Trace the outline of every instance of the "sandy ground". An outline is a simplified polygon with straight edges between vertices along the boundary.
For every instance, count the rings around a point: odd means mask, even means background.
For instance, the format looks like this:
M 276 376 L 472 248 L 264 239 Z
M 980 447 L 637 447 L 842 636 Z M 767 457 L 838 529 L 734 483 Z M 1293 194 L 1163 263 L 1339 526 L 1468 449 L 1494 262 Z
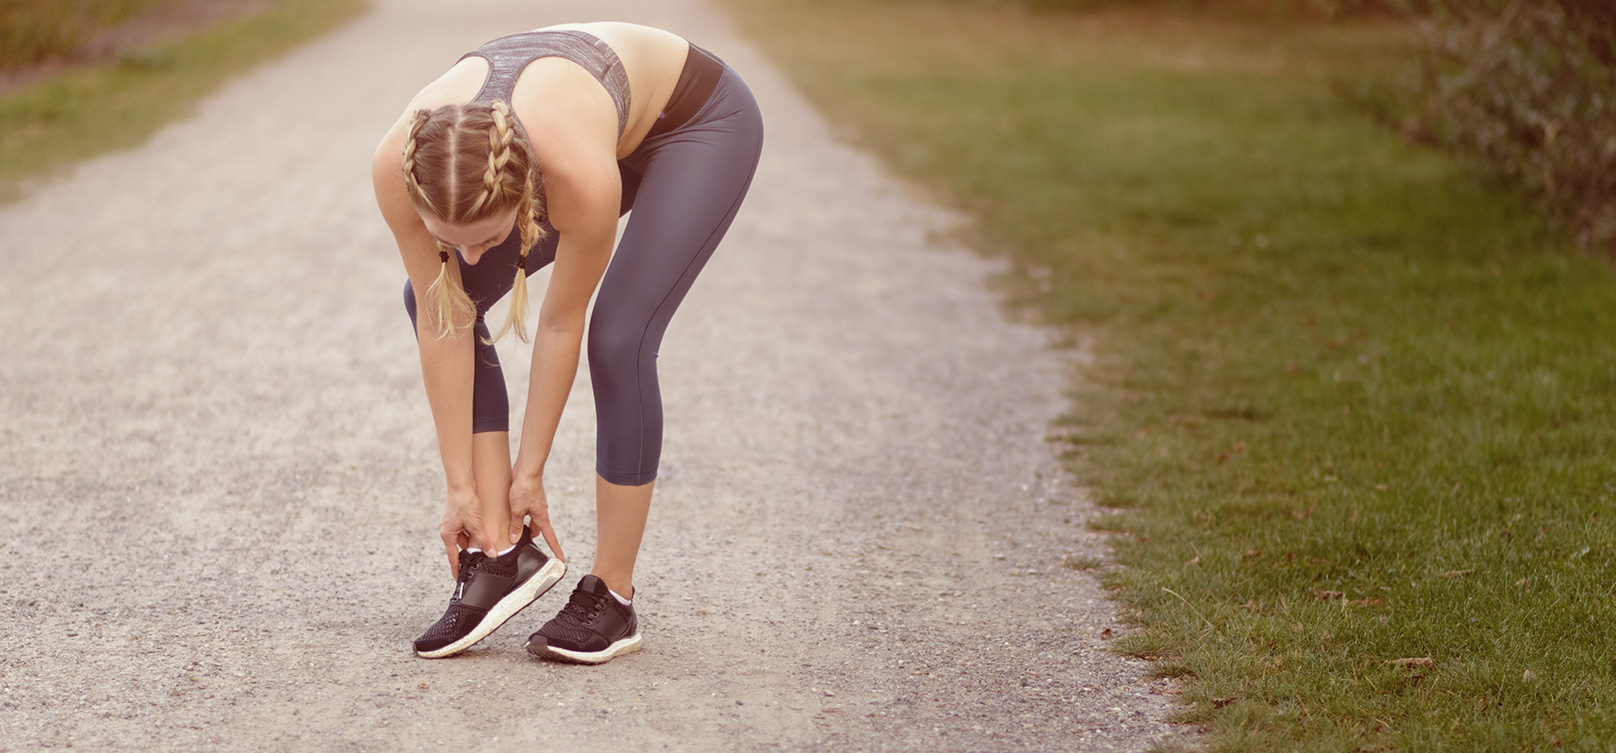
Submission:
M 1049 347 L 1051 333 L 1005 320 L 985 283 L 998 267 L 937 239 L 950 218 L 921 204 L 865 157 L 834 142 L 823 122 L 719 15 L 691 0 L 652 3 L 383 0 L 372 15 L 236 82 L 142 148 L 85 163 L 0 213 L 0 748 L 389 750 L 515 742 L 520 750 L 1142 750 L 1173 732 L 1165 681 L 1147 679 L 1143 663 L 1110 655 L 1100 631 L 1123 628 L 1093 575 L 1061 567 L 1062 555 L 1103 556 L 1105 542 L 1082 525 L 1094 511 L 1061 470 L 1043 436 L 1062 406 L 1070 356 Z M 638 574 L 644 651 L 596 668 L 544 664 L 523 652 L 524 638 L 561 606 L 593 552 L 593 425 L 587 374 L 581 374 L 549 464 L 551 507 L 573 565 L 562 585 L 473 650 L 450 660 L 418 660 L 408 643 L 440 614 L 452 585 L 434 532 L 443 494 L 431 425 L 400 293 L 404 273 L 369 194 L 368 155 L 411 94 L 466 50 L 495 35 L 565 21 L 614 18 L 662 25 L 726 57 L 750 81 L 768 117 L 768 147 L 748 204 L 672 326 L 660 356 L 668 428 L 661 475 Z M 525 390 L 526 350 L 503 345 L 512 391 Z

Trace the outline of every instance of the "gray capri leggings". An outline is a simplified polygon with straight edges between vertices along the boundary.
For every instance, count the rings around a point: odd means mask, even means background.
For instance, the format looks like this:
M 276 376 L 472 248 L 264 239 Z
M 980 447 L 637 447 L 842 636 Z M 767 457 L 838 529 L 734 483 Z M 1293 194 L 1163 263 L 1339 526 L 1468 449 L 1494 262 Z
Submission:
M 756 101 L 740 77 L 726 66 L 705 105 L 680 127 L 648 138 L 618 165 L 623 183 L 621 213 L 633 212 L 602 280 L 589 325 L 587 349 L 597 415 L 597 473 L 609 483 L 640 486 L 656 479 L 664 425 L 656 364 L 658 349 L 672 316 L 729 227 L 751 183 L 761 151 L 763 127 Z M 466 290 L 476 304 L 476 365 L 473 392 L 473 433 L 509 431 L 509 401 L 500 365 L 483 315 L 512 288 L 521 238 L 514 231 L 505 243 L 485 253 L 474 267 L 457 258 Z M 553 261 L 560 234 L 546 224 L 548 235 L 529 252 L 528 274 Z M 413 289 L 406 281 L 403 298 L 413 324 L 417 316 Z

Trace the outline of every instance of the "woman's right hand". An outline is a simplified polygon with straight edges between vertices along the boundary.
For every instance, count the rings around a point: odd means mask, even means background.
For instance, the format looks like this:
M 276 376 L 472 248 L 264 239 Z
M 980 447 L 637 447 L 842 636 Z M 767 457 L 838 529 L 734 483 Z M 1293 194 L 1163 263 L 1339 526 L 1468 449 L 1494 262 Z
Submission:
M 450 489 L 440 525 L 440 537 L 443 541 L 452 576 L 459 579 L 460 551 L 474 545 L 492 556 L 500 551 L 495 539 L 487 529 L 482 518 L 481 503 L 474 489 L 457 490 Z

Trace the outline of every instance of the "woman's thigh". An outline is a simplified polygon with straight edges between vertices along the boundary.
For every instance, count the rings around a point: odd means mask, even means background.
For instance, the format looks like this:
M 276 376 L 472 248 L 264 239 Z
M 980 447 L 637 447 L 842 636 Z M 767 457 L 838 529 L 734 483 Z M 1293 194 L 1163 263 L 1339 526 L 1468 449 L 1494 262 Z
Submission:
M 664 325 L 727 230 L 753 178 L 762 144 L 762 121 L 750 93 L 730 71 L 726 77 L 705 108 L 687 124 L 644 145 L 625 162 L 637 179 L 633 194 L 625 194 L 625 208 L 633 206 L 626 228 L 603 280 L 594 315 L 649 325 L 659 318 Z

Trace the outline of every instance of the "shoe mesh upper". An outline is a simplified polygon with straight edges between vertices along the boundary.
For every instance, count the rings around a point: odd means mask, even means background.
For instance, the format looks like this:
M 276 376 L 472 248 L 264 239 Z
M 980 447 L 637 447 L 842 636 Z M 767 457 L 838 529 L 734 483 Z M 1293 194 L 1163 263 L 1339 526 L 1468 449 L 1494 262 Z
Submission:
M 537 633 L 545 638 L 548 645 L 575 651 L 599 651 L 610 645 L 608 641 L 588 627 L 601 610 L 607 607 L 605 601 L 612 598 L 608 595 L 603 596 L 579 588 L 572 593 L 568 603 L 558 615 L 543 626 Z
M 458 597 L 463 591 L 462 586 L 470 582 L 478 572 L 488 572 L 507 576 L 516 573 L 516 557 L 512 556 L 497 559 L 491 558 L 480 552 L 463 552 L 459 554 L 461 568 L 456 584 L 456 594 L 443 616 L 415 641 L 416 650 L 431 651 L 447 645 L 469 634 L 477 625 L 486 611 L 461 604 Z
M 452 603 L 442 617 L 415 641 L 417 649 L 426 651 L 435 650 L 458 640 L 471 632 L 479 622 L 482 611 L 457 603 Z
M 477 566 L 480 571 L 487 572 L 508 577 L 516 574 L 518 566 L 518 554 L 514 551 L 504 556 L 496 558 L 489 558 L 485 556 Z

